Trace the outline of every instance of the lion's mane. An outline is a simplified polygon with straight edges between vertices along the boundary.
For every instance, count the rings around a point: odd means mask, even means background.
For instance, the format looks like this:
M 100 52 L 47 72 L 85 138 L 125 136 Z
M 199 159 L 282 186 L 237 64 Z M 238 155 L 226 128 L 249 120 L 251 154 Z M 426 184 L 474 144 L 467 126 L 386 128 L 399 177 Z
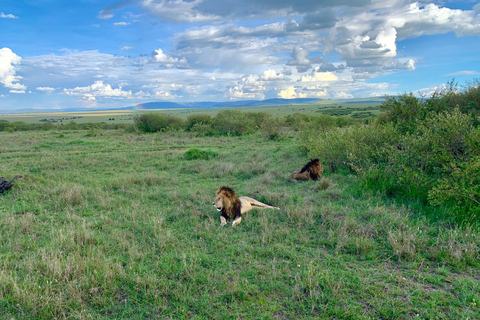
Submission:
M 230 218 L 234 218 L 241 215 L 241 202 L 239 198 L 235 193 L 234 190 L 226 186 L 223 186 L 217 190 L 216 193 L 217 196 L 220 195 L 222 200 L 223 206 L 221 212 L 226 215 Z
M 324 169 L 323 168 L 318 158 L 309 161 L 300 171 L 300 173 L 307 172 L 309 173 L 312 180 L 318 180 L 320 179 Z

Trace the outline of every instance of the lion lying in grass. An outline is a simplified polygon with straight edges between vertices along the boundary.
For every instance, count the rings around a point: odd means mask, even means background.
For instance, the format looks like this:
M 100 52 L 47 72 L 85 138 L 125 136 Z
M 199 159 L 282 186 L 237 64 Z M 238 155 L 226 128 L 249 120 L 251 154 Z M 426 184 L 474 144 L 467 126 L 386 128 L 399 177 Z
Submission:
M 322 174 L 324 170 L 321 163 L 320 163 L 319 159 L 313 159 L 307 163 L 300 171 L 296 171 L 292 173 L 292 178 L 296 180 L 306 180 L 304 181 L 313 180 L 320 180 Z
M 221 212 L 220 221 L 221 219 L 221 226 L 226 225 L 228 219 L 232 218 L 233 220 L 232 226 L 236 226 L 241 222 L 242 218 L 242 214 L 246 213 L 254 208 L 264 208 L 279 209 L 278 207 L 274 207 L 260 202 L 252 198 L 244 196 L 239 197 L 235 194 L 234 190 L 226 186 L 222 186 L 221 188 L 216 191 L 216 197 L 213 203 L 217 210 Z

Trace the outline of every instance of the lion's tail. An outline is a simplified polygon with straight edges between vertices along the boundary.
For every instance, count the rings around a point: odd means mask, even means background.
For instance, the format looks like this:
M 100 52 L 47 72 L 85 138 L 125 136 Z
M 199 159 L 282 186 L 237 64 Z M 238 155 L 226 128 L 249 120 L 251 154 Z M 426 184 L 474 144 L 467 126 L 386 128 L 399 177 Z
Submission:
M 280 209 L 279 207 L 271 206 L 261 202 L 255 199 L 248 197 L 241 197 L 246 200 L 250 203 L 252 207 L 261 208 L 279 209 Z

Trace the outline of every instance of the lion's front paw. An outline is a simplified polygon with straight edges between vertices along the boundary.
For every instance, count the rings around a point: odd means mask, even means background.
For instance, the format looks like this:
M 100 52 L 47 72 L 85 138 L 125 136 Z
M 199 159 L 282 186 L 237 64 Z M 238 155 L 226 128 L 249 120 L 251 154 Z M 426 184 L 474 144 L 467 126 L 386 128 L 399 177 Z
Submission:
M 221 226 L 225 226 L 227 223 L 226 219 L 222 216 L 220 218 L 221 222 Z
M 236 225 L 240 224 L 240 223 L 242 219 L 240 216 L 239 218 L 235 219 L 232 224 L 232 226 L 236 226 Z

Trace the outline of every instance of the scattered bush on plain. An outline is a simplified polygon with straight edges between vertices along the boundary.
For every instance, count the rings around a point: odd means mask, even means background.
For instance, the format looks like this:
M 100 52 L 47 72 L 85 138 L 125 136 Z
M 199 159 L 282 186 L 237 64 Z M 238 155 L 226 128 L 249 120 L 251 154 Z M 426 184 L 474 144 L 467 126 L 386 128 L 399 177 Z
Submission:
M 429 99 L 418 98 L 412 94 L 404 94 L 397 97 L 388 97 L 382 105 L 384 114 L 377 118 L 374 124 L 344 128 L 336 127 L 330 130 L 313 130 L 305 126 L 299 133 L 301 145 L 306 149 L 311 157 L 321 158 L 327 168 L 332 170 L 343 169 L 360 175 L 364 186 L 369 189 L 374 189 L 390 196 L 398 195 L 419 200 L 426 205 L 443 206 L 452 214 L 448 217 L 461 223 L 468 222 L 476 223 L 480 215 L 480 85 L 469 86 L 462 91 L 450 83 L 443 90 L 436 93 Z
M 216 156 L 217 156 L 217 153 L 211 150 L 203 150 L 196 148 L 191 148 L 185 152 L 184 157 L 187 160 L 195 160 L 199 159 L 203 160 L 207 160 Z

